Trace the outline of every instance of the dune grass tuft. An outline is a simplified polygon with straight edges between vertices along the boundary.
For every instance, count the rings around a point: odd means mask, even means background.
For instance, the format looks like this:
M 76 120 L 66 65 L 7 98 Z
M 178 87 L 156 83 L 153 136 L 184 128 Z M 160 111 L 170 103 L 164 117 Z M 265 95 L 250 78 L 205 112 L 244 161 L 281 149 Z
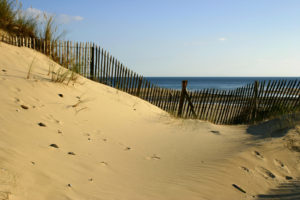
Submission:
M 52 64 L 51 71 L 51 81 L 57 83 L 66 83 L 67 85 L 71 82 L 76 83 L 76 82 L 78 78 L 78 73 L 79 65 L 74 65 L 74 63 L 70 69 L 67 69 L 60 67 L 56 70 L 55 66 L 53 65 Z M 49 72 L 50 70 L 50 65 L 49 67 Z
M 9 34 L 13 36 L 31 37 L 32 38 L 45 40 L 46 42 L 50 42 L 56 41 L 62 37 L 65 33 L 65 31 L 60 31 L 59 27 L 56 23 L 55 16 L 44 13 L 42 16 L 38 15 L 31 15 L 24 11 L 22 7 L 22 4 L 15 0 L 0 0 L 0 29 L 4 30 Z
M 30 75 L 32 70 L 33 64 L 36 58 L 36 54 L 32 60 L 31 64 L 29 65 L 29 69 L 27 75 L 27 79 L 31 78 L 30 77 Z

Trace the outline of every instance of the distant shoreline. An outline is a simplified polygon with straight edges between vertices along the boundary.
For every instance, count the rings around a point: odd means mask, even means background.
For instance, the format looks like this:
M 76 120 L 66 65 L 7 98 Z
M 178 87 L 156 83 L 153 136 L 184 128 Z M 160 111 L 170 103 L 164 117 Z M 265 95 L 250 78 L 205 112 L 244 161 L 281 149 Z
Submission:
M 220 89 L 224 90 L 233 89 L 244 86 L 249 83 L 252 83 L 257 80 L 260 81 L 269 81 L 278 80 L 293 80 L 300 79 L 300 77 L 145 77 L 146 79 L 159 86 L 164 88 L 177 89 L 181 89 L 181 81 L 184 80 L 188 80 L 188 89 L 191 90 L 207 89 L 208 88 Z

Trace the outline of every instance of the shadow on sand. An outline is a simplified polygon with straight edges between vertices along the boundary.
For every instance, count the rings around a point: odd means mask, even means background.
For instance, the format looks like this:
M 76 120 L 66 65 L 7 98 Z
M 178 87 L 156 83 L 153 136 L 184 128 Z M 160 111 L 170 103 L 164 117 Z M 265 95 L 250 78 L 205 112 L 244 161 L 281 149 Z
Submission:
M 259 123 L 254 125 L 250 125 L 247 129 L 247 133 L 257 137 L 257 139 L 261 139 L 271 137 L 281 137 L 287 134 L 287 132 L 291 129 L 295 128 L 296 125 L 300 123 L 300 112 L 297 113 L 287 114 L 277 118 L 267 121 Z
M 300 200 L 300 181 L 299 179 L 297 180 L 291 181 L 287 183 L 283 183 L 279 185 L 276 189 L 272 189 L 267 193 L 269 194 L 261 194 L 257 196 L 257 200 L 296 200 Z

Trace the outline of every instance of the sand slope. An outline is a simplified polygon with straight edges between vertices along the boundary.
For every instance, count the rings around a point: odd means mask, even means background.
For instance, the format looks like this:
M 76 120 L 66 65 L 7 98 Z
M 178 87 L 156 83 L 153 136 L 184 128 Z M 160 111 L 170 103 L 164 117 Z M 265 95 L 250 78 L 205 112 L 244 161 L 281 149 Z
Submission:
M 36 200 L 49 199 L 65 200 L 70 199 L 126 199 L 131 200 L 156 199 L 257 199 L 259 194 L 267 194 L 269 190 L 283 183 L 287 183 L 286 176 L 290 176 L 295 180 L 300 174 L 299 154 L 296 141 L 299 137 L 299 129 L 292 129 L 283 137 L 262 139 L 247 133 L 250 129 L 245 126 L 219 126 L 196 120 L 183 120 L 173 118 L 158 108 L 142 100 L 101 84 L 80 77 L 75 84 L 53 83 L 47 74 L 49 66 L 55 64 L 45 56 L 30 49 L 11 46 L 0 42 L 0 199 Z M 26 80 L 27 72 L 33 60 L 31 78 Z M 232 186 L 233 183 L 247 192 L 245 194 Z

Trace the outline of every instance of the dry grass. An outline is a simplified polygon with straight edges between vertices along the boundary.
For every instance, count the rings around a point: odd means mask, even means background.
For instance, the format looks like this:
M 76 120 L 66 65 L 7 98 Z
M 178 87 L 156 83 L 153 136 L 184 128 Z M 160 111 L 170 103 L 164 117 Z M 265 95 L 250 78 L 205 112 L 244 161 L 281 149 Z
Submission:
M 41 39 L 47 41 L 56 41 L 66 33 L 63 31 L 59 31 L 59 27 L 56 24 L 54 15 L 47 15 L 45 12 L 42 16 L 38 15 L 30 15 L 23 11 L 22 4 L 15 0 L 0 0 L 0 28 L 7 32 L 11 35 L 16 36 L 29 37 L 37 39 Z
M 51 75 L 51 81 L 57 83 L 64 83 L 68 85 L 71 82 L 76 83 L 77 80 L 79 75 L 78 74 L 78 65 L 72 65 L 71 69 L 67 69 L 60 67 L 56 70 L 55 66 L 53 65 L 49 65 L 49 70 L 48 74 Z
M 27 79 L 31 78 L 30 77 L 31 72 L 32 70 L 33 64 L 36 58 L 36 55 L 35 55 L 30 65 L 29 64 L 29 69 L 27 75 Z

